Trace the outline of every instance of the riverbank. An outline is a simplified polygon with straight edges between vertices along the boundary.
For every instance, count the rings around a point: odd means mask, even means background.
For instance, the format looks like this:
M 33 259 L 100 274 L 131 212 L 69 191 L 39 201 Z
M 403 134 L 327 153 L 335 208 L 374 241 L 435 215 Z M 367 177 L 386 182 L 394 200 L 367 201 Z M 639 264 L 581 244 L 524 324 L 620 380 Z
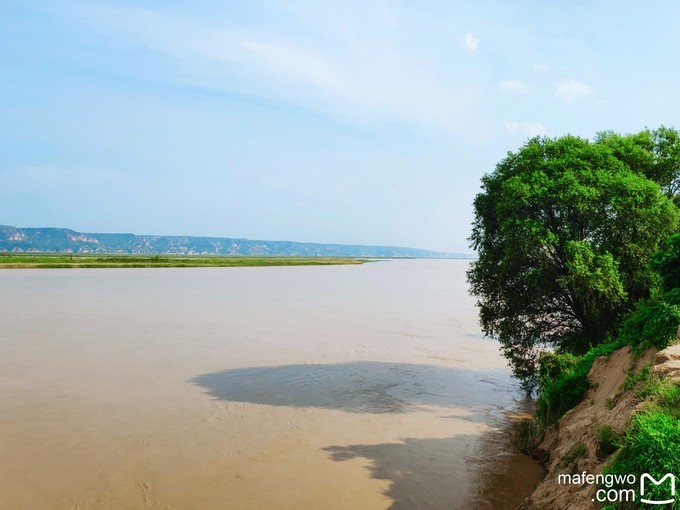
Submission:
M 171 255 L 137 255 L 117 254 L 113 255 L 99 254 L 94 255 L 38 253 L 25 254 L 3 253 L 0 257 L 0 268 L 16 269 L 27 268 L 115 268 L 190 267 L 234 267 L 267 266 L 299 266 L 363 264 L 368 259 L 340 257 L 271 257 L 237 256 Z
M 661 459 L 674 449 L 678 434 L 677 412 L 678 384 L 680 380 L 680 345 L 675 344 L 661 351 L 651 348 L 636 356 L 628 346 L 596 359 L 587 376 L 590 387 L 579 404 L 567 411 L 557 424 L 548 426 L 529 447 L 534 456 L 541 460 L 546 470 L 546 475 L 531 495 L 519 508 L 523 510 L 539 510 L 547 508 L 568 508 L 572 510 L 593 510 L 603 508 L 638 508 L 640 504 L 640 476 L 644 470 L 659 479 L 668 472 L 678 475 L 677 461 L 668 463 Z M 669 417 L 670 431 L 659 429 L 655 416 L 667 414 L 667 407 L 670 412 Z M 614 475 L 629 477 L 625 483 L 614 483 Z M 660 461 L 662 466 L 655 466 L 655 461 Z M 642 465 L 637 465 L 637 460 L 642 460 Z M 629 501 L 620 507 L 622 501 Z

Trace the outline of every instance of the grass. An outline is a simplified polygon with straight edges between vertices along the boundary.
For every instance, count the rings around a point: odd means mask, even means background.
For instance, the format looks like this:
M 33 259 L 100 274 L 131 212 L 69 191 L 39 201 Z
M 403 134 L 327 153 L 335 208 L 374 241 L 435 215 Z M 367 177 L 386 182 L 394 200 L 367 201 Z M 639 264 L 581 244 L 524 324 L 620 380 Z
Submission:
M 524 419 L 515 423 L 515 429 L 514 439 L 515 445 L 519 450 L 529 454 L 533 454 L 537 443 L 540 438 L 540 430 L 538 429 L 536 421 L 531 419 Z
M 619 448 L 621 439 L 611 426 L 607 425 L 603 425 L 598 428 L 598 456 L 603 459 L 616 452 Z
M 569 472 L 573 473 L 577 472 L 578 468 L 578 460 L 586 455 L 587 451 L 586 446 L 583 442 L 578 442 L 567 451 L 561 459 L 559 465 L 564 468 L 566 468 Z
M 642 383 L 646 384 L 650 381 L 652 373 L 651 372 L 651 363 L 646 363 L 640 370 L 636 375 L 633 371 L 631 366 L 629 370 L 627 375 L 620 389 L 625 392 L 630 390 L 636 387 Z
M 620 449 L 610 464 L 605 469 L 605 473 L 622 474 L 634 473 L 638 476 L 647 472 L 657 479 L 668 473 L 680 474 L 680 386 L 652 377 L 644 381 L 641 389 L 646 395 L 648 404 L 643 412 L 634 417 L 623 439 L 618 440 Z M 650 499 L 666 499 L 668 494 L 667 484 L 660 486 L 648 484 L 646 496 Z M 648 505 L 637 502 L 626 506 L 613 505 L 609 508 L 649 508 Z M 666 509 L 680 510 L 680 499 Z
M 357 264 L 365 263 L 365 259 L 342 257 L 272 257 L 250 256 L 216 256 L 194 255 L 137 255 L 117 254 L 113 255 L 91 254 L 66 254 L 36 253 L 26 254 L 2 253 L 0 257 L 0 268 L 112 268 L 125 267 L 132 268 L 155 267 L 230 267 L 253 266 L 297 266 L 320 265 Z
M 623 446 L 607 470 L 608 473 L 621 474 L 633 473 L 639 475 L 643 473 L 648 473 L 658 479 L 667 473 L 673 473 L 677 474 L 680 470 L 680 421 L 665 410 L 655 410 L 636 415 L 625 437 Z M 648 484 L 646 496 L 650 499 L 666 499 L 668 495 L 668 487 Z M 676 501 L 670 508 L 675 509 L 680 508 L 680 503 Z M 646 504 L 638 503 L 638 508 L 648 508 Z

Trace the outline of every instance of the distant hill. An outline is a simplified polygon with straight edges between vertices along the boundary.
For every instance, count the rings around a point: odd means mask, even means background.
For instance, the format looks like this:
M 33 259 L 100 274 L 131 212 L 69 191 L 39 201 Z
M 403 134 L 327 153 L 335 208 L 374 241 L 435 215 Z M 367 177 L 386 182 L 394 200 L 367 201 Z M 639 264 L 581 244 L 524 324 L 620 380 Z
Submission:
M 392 257 L 415 258 L 474 258 L 466 254 L 445 253 L 402 247 L 306 243 L 284 241 L 270 241 L 215 237 L 169 236 L 98 233 L 84 233 L 62 228 L 21 228 L 0 225 L 0 252 L 100 253 L 105 254 L 150 254 L 276 256 L 325 256 L 381 258 Z

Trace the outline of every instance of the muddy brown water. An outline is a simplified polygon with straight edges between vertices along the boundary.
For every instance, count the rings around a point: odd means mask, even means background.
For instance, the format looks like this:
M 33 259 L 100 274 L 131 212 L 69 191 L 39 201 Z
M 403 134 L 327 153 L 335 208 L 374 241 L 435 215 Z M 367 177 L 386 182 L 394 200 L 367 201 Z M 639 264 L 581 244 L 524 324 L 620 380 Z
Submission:
M 0 270 L 0 507 L 15 509 L 411 509 L 511 509 L 535 486 L 541 470 L 527 458 L 511 450 L 507 415 L 520 407 L 521 395 L 493 341 L 482 339 L 464 278 L 469 261 L 381 261 L 359 266 L 154 269 Z

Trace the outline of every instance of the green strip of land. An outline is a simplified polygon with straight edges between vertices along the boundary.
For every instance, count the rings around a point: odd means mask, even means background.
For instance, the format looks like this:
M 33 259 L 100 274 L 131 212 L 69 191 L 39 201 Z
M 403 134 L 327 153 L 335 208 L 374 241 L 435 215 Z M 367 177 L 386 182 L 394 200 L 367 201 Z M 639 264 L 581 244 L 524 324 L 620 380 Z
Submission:
M 117 254 L 113 255 L 93 254 L 68 254 L 34 253 L 28 254 L 0 253 L 0 268 L 115 268 L 124 267 L 133 268 L 156 267 L 231 267 L 254 266 L 294 266 L 360 264 L 365 263 L 366 259 L 339 257 L 290 257 L 232 256 L 176 255 L 137 255 Z

